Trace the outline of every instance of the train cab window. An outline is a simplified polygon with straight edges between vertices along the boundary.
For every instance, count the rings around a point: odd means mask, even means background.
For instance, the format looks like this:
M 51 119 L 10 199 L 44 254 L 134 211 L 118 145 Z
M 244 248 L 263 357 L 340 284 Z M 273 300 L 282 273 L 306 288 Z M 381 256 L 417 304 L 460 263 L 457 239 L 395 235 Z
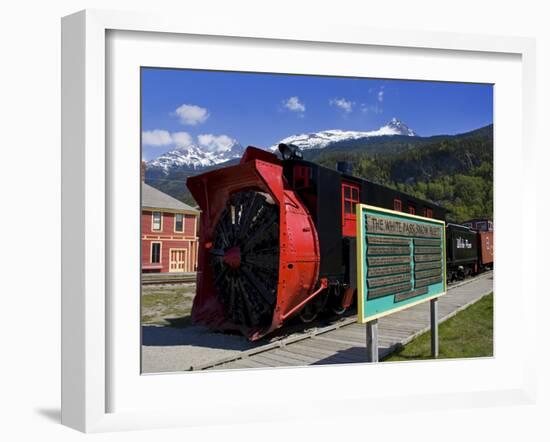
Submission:
M 433 218 L 433 210 L 430 208 L 425 208 L 425 211 L 424 216 L 429 218 Z
M 307 166 L 295 165 L 293 174 L 294 188 L 297 189 L 305 188 L 309 187 L 309 184 L 311 176 L 311 168 Z
M 484 221 L 480 221 L 482 222 L 476 222 L 476 229 L 479 230 L 483 231 L 487 231 L 487 223 Z
M 359 186 L 351 183 L 342 183 L 342 210 L 343 232 L 344 236 L 355 236 L 356 222 L 356 206 L 360 201 Z
M 414 206 L 410 204 L 409 203 L 408 209 L 408 213 L 411 214 L 415 215 L 416 214 L 416 210 L 415 206 Z
M 402 202 L 401 200 L 396 198 L 393 202 L 393 209 L 396 211 L 402 211 Z

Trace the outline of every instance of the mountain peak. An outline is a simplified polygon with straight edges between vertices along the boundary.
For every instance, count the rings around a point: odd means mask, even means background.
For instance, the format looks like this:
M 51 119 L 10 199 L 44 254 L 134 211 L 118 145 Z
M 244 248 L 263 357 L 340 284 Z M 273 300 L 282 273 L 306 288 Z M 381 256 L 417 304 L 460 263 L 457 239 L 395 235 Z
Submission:
M 386 125 L 379 129 L 380 131 L 386 129 L 392 131 L 392 135 L 416 136 L 418 135 L 412 130 L 404 123 L 394 116 Z
M 235 140 L 231 140 L 223 146 L 216 148 L 208 145 L 204 146 L 192 145 L 176 147 L 154 159 L 147 162 L 147 168 L 161 170 L 166 176 L 173 170 L 183 169 L 194 170 L 218 164 L 236 158 L 240 158 L 244 152 L 244 148 Z
M 279 141 L 281 143 L 298 145 L 303 150 L 324 148 L 340 142 L 345 142 L 353 140 L 358 140 L 381 136 L 392 136 L 396 135 L 407 136 L 417 136 L 417 134 L 401 121 L 394 117 L 385 125 L 376 130 L 370 131 L 360 131 L 330 130 L 326 130 L 318 132 L 291 136 Z M 277 150 L 278 143 L 270 148 L 273 152 Z

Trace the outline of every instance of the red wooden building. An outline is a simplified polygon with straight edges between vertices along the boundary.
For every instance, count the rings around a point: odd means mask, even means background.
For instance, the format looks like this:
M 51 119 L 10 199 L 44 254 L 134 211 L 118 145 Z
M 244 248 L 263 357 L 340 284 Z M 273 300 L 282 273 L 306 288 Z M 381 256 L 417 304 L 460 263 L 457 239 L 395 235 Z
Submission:
M 171 272 L 196 272 L 198 239 L 197 234 L 199 211 L 142 182 L 141 244 L 142 266 L 142 272 L 154 272 L 158 273 Z

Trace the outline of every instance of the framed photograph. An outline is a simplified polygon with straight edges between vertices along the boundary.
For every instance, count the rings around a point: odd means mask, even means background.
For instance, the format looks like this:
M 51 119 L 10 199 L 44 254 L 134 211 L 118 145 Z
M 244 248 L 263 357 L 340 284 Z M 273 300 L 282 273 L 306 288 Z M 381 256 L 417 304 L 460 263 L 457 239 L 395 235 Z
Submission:
M 421 402 L 428 410 L 532 401 L 533 374 L 528 359 L 535 327 L 528 310 L 535 301 L 534 281 L 527 273 L 528 248 L 524 245 L 528 220 L 536 216 L 528 159 L 533 155 L 534 43 L 530 39 L 364 29 L 299 27 L 214 25 L 204 18 L 184 25 L 169 17 L 87 10 L 63 18 L 63 129 L 62 422 L 84 432 L 312 417 L 323 413 L 346 416 L 405 409 Z M 445 319 L 445 333 L 458 334 L 465 346 L 434 346 L 434 325 Z M 419 344 L 432 322 L 432 355 L 406 344 Z M 369 364 L 368 348 L 372 348 L 374 334 L 381 363 Z M 303 392 L 289 401 L 282 390 Z

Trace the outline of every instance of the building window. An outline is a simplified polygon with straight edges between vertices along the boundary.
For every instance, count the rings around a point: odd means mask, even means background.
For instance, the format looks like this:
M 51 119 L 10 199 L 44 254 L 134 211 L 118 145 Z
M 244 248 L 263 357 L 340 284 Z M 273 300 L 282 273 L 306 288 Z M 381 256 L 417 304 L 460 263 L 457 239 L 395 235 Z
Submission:
M 152 215 L 152 230 L 155 231 L 161 231 L 162 229 L 162 213 L 160 212 L 153 212 Z
M 408 209 L 409 214 L 414 214 L 412 215 L 416 214 L 416 210 L 414 206 L 409 204 Z
M 433 210 L 430 208 L 425 208 L 425 217 L 432 218 L 433 218 Z
M 402 202 L 401 200 L 396 198 L 393 203 L 394 209 L 396 211 L 402 211 Z
M 175 214 L 175 222 L 174 231 L 177 232 L 183 232 L 184 228 L 184 215 L 180 213 L 176 213 L 178 214 Z
M 152 264 L 156 264 L 161 262 L 161 243 L 157 242 L 153 242 L 152 244 L 151 242 L 151 262 Z

